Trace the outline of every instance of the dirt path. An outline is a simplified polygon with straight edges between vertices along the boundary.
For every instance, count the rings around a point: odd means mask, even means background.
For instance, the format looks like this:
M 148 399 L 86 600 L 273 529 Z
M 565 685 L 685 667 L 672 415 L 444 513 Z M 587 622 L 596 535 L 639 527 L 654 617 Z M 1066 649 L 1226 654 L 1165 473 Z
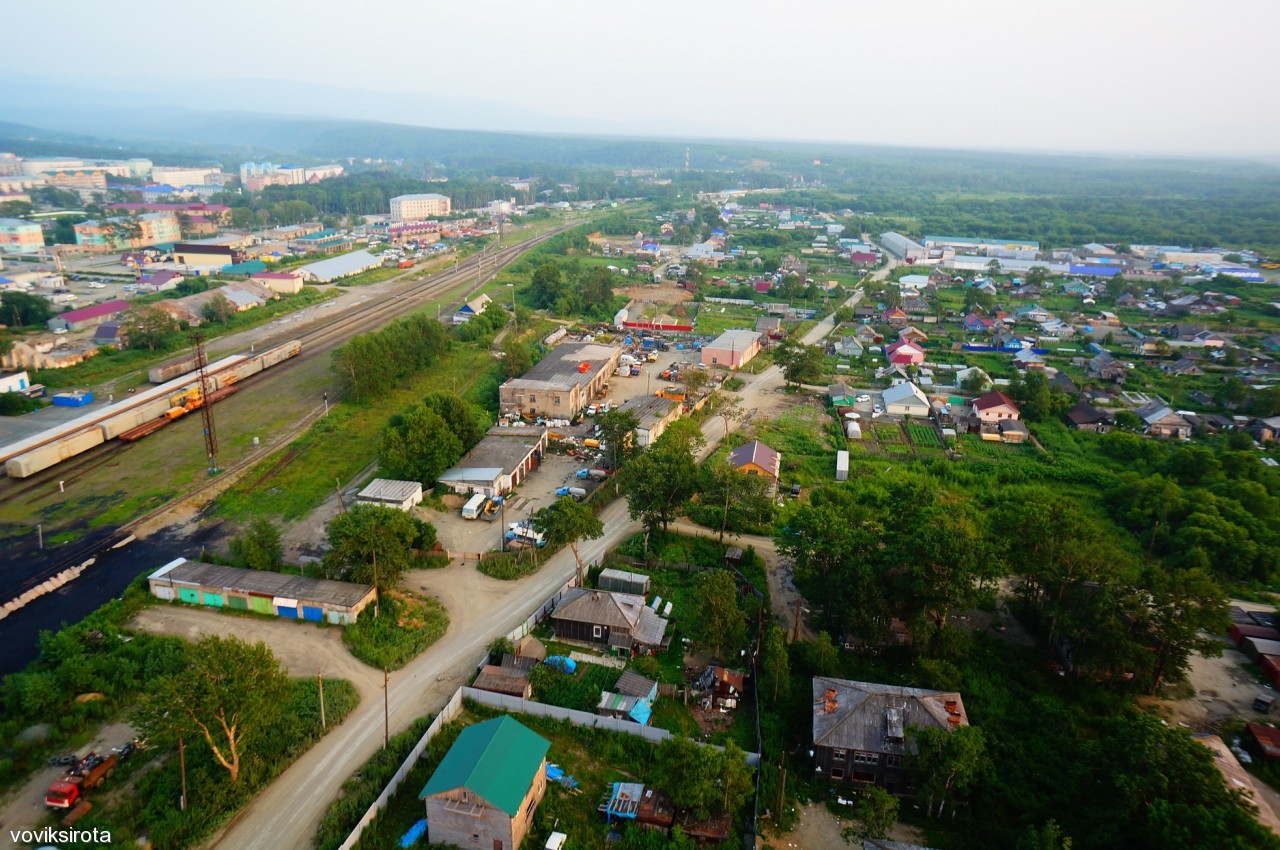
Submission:
M 800 806 L 796 829 L 784 834 L 770 834 L 767 843 L 776 848 L 794 848 L 798 850 L 833 850 L 855 846 L 845 842 L 841 834 L 843 827 L 854 825 L 854 820 L 838 818 L 822 804 L 811 803 Z M 890 833 L 890 840 L 912 844 L 918 844 L 924 840 L 920 829 L 898 822 Z
M 43 767 L 35 772 L 24 784 L 11 791 L 0 806 L 0 848 L 19 847 L 9 839 L 9 830 L 38 829 L 45 821 L 48 810 L 44 804 L 44 795 L 49 786 L 66 770 L 61 767 Z M 89 744 L 74 754 L 83 756 L 91 751 L 103 754 L 132 740 L 137 735 L 132 727 L 122 722 L 103 726 Z M 72 753 L 50 749 L 46 756 Z

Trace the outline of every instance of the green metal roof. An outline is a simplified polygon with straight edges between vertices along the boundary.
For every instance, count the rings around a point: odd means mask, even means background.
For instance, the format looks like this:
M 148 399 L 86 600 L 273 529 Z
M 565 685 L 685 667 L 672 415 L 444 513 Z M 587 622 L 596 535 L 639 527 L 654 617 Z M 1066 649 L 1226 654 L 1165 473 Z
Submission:
M 419 799 L 463 787 L 514 818 L 518 813 L 519 807 L 543 762 L 551 743 L 525 727 L 507 715 L 465 728 L 420 793 Z

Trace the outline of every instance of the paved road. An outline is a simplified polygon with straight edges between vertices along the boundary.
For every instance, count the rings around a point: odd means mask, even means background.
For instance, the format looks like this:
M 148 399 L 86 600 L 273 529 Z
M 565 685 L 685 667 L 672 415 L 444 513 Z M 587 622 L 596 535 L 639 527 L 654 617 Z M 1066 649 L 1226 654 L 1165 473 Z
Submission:
M 211 845 L 237 850 L 282 850 L 310 848 L 317 824 L 344 781 L 382 746 L 384 725 L 381 700 L 365 700 L 351 716 L 304 755 L 255 800 Z M 488 611 L 485 618 L 464 629 L 454 629 L 405 668 L 390 676 L 388 707 L 391 734 L 397 734 L 417 718 L 439 710 L 455 689 L 466 682 L 488 643 L 497 635 L 512 630 L 575 573 L 574 555 L 566 548 L 550 558 L 537 574 L 511 584 L 511 590 Z M 630 520 L 625 501 L 620 499 L 605 508 L 600 517 L 606 529 L 604 536 L 579 546 L 584 564 L 601 559 L 605 553 L 641 529 L 640 523 Z M 783 386 L 781 369 L 771 365 L 757 376 L 741 375 L 748 383 L 740 393 L 744 410 L 757 406 L 759 400 Z M 723 421 L 711 416 L 703 425 L 709 455 L 724 433 Z M 813 344 L 829 334 L 835 323 L 829 315 L 802 337 L 805 344 Z M 845 302 L 855 305 L 860 294 Z

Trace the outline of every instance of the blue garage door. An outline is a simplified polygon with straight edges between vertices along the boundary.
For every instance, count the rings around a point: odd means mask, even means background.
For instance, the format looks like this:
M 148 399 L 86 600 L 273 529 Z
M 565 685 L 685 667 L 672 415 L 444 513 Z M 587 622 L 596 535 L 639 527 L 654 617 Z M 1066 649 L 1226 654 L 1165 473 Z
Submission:
M 297 619 L 298 611 L 296 607 L 281 606 L 277 606 L 277 614 L 282 617 L 293 618 Z
M 302 610 L 303 618 L 309 621 L 319 622 L 323 621 L 323 611 L 321 608 L 309 606 L 303 606 Z

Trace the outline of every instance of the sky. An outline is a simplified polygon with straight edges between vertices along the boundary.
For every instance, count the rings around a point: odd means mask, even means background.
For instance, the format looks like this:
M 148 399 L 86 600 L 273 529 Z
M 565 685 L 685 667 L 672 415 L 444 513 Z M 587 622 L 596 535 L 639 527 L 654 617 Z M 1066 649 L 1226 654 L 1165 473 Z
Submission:
M 142 103 L 378 120 L 452 128 L 703 138 L 776 139 L 933 147 L 1088 152 L 1266 155 L 1280 154 L 1280 71 L 1270 45 L 1280 29 L 1278 0 L 967 0 L 749 0 L 617 1 L 406 0 L 336 3 L 319 0 L 219 0 L 208 4 L 161 0 L 41 0 L 8 8 L 4 24 L 33 37 L 6 40 L 0 59 L 0 114 L 33 100 L 71 116 L 90 105 Z

